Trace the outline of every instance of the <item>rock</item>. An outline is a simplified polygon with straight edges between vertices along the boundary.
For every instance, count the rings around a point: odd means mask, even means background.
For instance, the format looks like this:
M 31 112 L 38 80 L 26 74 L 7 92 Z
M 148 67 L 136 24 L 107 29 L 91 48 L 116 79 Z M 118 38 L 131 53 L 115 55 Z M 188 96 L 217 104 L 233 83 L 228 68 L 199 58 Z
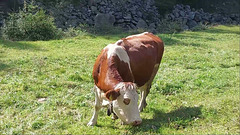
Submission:
M 219 15 L 215 15 L 214 18 L 214 19 L 216 22 L 220 22 L 224 19 L 223 18 L 222 16 L 218 14 Z
M 151 23 L 149 26 L 149 29 L 155 29 L 156 27 L 155 23 Z
M 138 17 L 142 17 L 143 16 L 142 12 L 138 11 L 137 13 Z
M 202 19 L 201 14 L 197 12 L 196 13 L 194 19 L 195 21 L 200 22 Z
M 56 4 L 57 6 L 45 4 L 44 2 L 38 1 L 36 3 L 39 7 L 45 9 L 47 14 L 51 14 L 55 19 L 55 22 L 58 28 L 66 28 L 70 26 L 76 26 L 80 24 L 85 23 L 91 26 L 95 25 L 96 27 L 104 25 L 109 25 L 107 26 L 113 25 L 115 21 L 116 23 L 115 25 L 129 28 L 134 29 L 138 27 L 148 28 L 148 24 L 152 26 L 151 24 L 158 24 L 160 16 L 158 10 L 154 4 L 154 0 L 96 0 L 90 0 L 77 4 L 66 4 L 64 3 L 60 4 Z M 175 16 L 180 16 L 179 11 L 180 10 L 176 10 Z M 179 5 L 179 9 L 183 9 L 183 5 Z M 24 0 L 16 0 L 23 3 Z M 28 4 L 32 0 L 26 0 Z M 1 18 L 0 26 L 3 22 Z
M 189 27 L 187 25 L 183 25 L 182 28 L 185 30 L 189 30 Z
M 130 24 L 131 29 L 137 29 L 137 28 L 134 24 Z
M 179 11 L 180 16 L 184 17 L 185 16 L 185 12 L 183 11 Z
M 98 12 L 97 7 L 93 6 L 91 6 L 91 10 L 93 13 L 97 13 Z
M 129 14 L 125 17 L 122 17 L 126 20 L 131 20 L 132 18 L 131 14 Z
M 170 17 L 173 21 L 175 18 L 176 17 L 172 14 L 170 14 Z
M 173 10 L 172 11 L 172 12 L 165 16 L 166 19 L 170 21 L 175 21 L 179 22 L 183 25 L 182 28 L 186 30 L 189 29 L 191 29 L 200 24 L 237 24 L 235 23 L 240 24 L 240 19 L 239 15 L 233 15 L 215 14 L 205 13 L 203 10 L 203 9 L 198 10 L 192 9 L 187 5 L 186 5 L 179 4 L 175 5 Z
M 147 28 L 147 23 L 142 19 L 140 19 L 137 24 L 137 28 Z
M 95 27 L 100 27 L 113 26 L 113 25 L 115 21 L 115 17 L 113 15 L 109 14 L 98 13 L 95 17 L 94 19 L 95 21 Z
M 133 20 L 131 22 L 135 25 L 137 25 L 137 21 Z
M 176 10 L 174 11 L 173 12 L 174 15 L 177 19 L 179 16 L 179 14 L 177 10 Z
M 194 19 L 195 15 L 195 12 L 188 12 L 188 17 L 190 20 Z
M 158 32 L 156 31 L 156 27 L 155 23 L 151 23 L 148 28 L 149 31 L 153 33 L 154 33 Z
M 189 20 L 187 23 L 188 27 L 191 29 L 198 25 L 196 21 L 192 20 Z
M 120 19 L 115 21 L 118 23 L 123 23 L 124 21 L 124 19 Z

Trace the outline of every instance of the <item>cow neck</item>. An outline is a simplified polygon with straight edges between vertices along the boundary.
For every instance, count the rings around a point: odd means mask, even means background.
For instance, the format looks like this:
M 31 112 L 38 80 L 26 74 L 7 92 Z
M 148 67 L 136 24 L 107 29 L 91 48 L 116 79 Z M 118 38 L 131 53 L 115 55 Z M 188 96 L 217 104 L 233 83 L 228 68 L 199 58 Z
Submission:
M 111 57 L 113 58 L 108 61 L 109 68 L 107 72 L 107 80 L 108 84 L 110 82 L 112 88 L 110 89 L 114 89 L 115 86 L 121 82 L 123 82 L 124 81 L 121 75 L 120 75 L 118 66 L 119 64 L 119 60 L 117 61 L 115 60 L 119 58 L 115 56 L 114 56 Z

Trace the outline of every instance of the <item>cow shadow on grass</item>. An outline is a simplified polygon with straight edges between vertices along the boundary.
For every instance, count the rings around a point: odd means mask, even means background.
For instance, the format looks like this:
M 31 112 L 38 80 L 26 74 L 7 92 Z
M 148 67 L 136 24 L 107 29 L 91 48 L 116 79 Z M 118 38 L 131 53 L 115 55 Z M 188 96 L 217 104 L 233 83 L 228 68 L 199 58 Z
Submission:
M 150 119 L 143 118 L 142 124 L 140 126 L 134 127 L 129 127 L 130 132 L 134 134 L 135 133 L 142 132 L 161 133 L 161 132 L 164 128 L 168 128 L 172 129 L 177 130 L 183 129 L 189 126 L 191 126 L 192 122 L 202 117 L 202 113 L 201 110 L 202 106 L 198 107 L 181 107 L 177 109 L 167 113 L 151 108 L 150 110 L 153 110 L 153 117 L 154 118 Z

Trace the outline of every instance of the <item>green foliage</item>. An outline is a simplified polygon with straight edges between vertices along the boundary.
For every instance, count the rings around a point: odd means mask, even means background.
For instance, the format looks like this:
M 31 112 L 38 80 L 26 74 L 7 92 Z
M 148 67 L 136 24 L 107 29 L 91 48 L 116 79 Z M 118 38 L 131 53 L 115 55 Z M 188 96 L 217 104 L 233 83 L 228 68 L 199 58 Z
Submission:
M 80 26 L 75 28 L 71 27 L 67 29 L 67 30 L 62 33 L 62 37 L 67 37 L 65 38 L 70 37 L 83 36 L 87 35 L 87 34 L 86 30 L 81 27 L 85 27 L 81 25 Z
M 167 19 L 163 19 L 163 21 L 162 19 L 159 25 L 158 24 L 157 31 L 160 33 L 172 33 L 179 32 L 183 31 L 182 27 L 182 23 L 181 22 L 173 21 L 168 21 Z
M 53 17 L 46 15 L 44 10 L 40 9 L 30 4 L 31 5 L 26 4 L 28 5 L 25 5 L 24 9 L 19 11 L 18 13 L 10 13 L 9 16 L 5 22 L 4 26 L 2 28 L 2 33 L 4 38 L 11 40 L 46 40 L 55 39 L 59 37 L 59 31 L 55 26 Z
M 205 24 L 200 24 L 192 28 L 192 31 L 196 31 L 205 30 L 210 26 L 208 26 Z

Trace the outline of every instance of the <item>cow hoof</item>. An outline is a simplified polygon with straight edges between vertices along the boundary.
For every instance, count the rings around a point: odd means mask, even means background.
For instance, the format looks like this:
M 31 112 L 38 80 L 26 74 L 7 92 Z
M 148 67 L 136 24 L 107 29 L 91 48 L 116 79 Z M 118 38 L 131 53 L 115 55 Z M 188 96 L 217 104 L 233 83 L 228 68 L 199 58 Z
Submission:
M 121 121 L 121 125 L 127 125 L 125 122 Z
M 139 107 L 139 112 L 143 112 L 143 109 L 146 108 L 147 104 L 146 102 L 144 103 L 140 106 Z
M 96 125 L 96 121 L 94 124 L 94 122 L 90 122 L 86 125 L 88 126 L 92 126 Z

